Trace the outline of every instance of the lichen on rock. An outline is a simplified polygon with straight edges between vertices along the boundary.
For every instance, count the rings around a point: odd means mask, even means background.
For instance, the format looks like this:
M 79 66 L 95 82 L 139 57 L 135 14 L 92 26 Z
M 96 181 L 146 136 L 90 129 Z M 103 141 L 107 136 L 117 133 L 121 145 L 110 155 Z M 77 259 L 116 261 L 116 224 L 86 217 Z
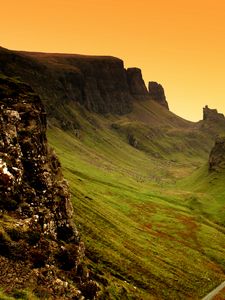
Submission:
M 82 268 L 84 255 L 84 245 L 80 240 L 79 234 L 73 222 L 73 213 L 68 186 L 62 174 L 60 164 L 55 153 L 48 145 L 46 135 L 46 114 L 40 99 L 29 86 L 12 79 L 0 77 L 0 209 L 1 213 L 0 226 L 0 275 L 1 287 L 5 287 L 9 290 L 15 288 L 24 288 L 29 287 L 38 294 L 43 288 L 50 298 L 65 299 L 85 299 L 84 295 L 89 299 L 96 298 L 97 286 L 87 275 L 80 277 L 77 270 Z M 10 274 L 10 278 L 4 273 L 5 268 Z M 86 293 L 87 289 L 91 289 L 91 294 Z

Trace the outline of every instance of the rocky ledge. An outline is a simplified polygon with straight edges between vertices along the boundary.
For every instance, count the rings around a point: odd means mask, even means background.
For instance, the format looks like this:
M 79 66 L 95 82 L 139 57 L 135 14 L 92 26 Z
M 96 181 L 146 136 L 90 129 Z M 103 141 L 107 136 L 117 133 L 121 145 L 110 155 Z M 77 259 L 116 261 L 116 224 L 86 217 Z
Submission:
M 0 277 L 1 287 L 9 292 L 15 289 L 29 288 L 42 299 L 48 298 L 53 299 L 92 299 L 96 298 L 97 284 L 91 280 L 83 261 L 84 255 L 84 246 L 80 239 L 79 234 L 72 220 L 73 212 L 67 183 L 63 177 L 60 164 L 54 152 L 48 145 L 46 137 L 46 114 L 40 99 L 29 86 L 12 79 L 0 76 Z

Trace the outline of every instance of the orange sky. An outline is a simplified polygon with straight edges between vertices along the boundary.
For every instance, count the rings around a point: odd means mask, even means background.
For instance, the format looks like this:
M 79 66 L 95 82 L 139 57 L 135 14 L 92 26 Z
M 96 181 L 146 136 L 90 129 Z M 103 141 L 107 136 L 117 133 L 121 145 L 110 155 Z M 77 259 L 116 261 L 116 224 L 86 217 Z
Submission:
M 225 0 L 137 0 L 28 0 L 0 0 L 0 45 L 10 49 L 87 54 L 113 55 L 123 59 L 127 67 L 141 67 L 145 81 L 153 80 L 161 83 L 164 87 L 171 110 L 182 117 L 192 120 L 199 120 L 202 116 L 202 107 L 207 104 L 225 114 Z

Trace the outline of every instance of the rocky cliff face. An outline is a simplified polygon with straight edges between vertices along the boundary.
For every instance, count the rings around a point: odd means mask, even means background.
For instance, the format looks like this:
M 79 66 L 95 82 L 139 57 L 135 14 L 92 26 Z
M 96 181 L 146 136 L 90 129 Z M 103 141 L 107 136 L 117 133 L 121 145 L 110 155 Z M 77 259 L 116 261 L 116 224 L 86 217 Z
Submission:
M 0 47 L 0 68 L 2 72 L 8 76 L 17 76 L 30 85 L 34 90 L 42 98 L 49 117 L 55 117 L 62 125 L 66 120 L 61 114 L 67 104 L 78 103 L 82 105 L 91 111 L 104 114 L 110 113 L 115 114 L 125 114 L 131 112 L 133 101 L 151 98 L 167 108 L 168 108 L 163 89 L 160 85 L 150 87 L 150 97 L 141 75 L 141 70 L 137 68 L 130 68 L 126 71 L 122 60 L 113 57 L 97 56 L 71 55 L 19 52 L 6 50 Z M 71 125 L 76 128 L 76 123 Z M 66 115 L 70 115 L 67 110 Z
M 214 121 L 212 122 L 223 120 L 221 121 L 225 121 L 225 118 L 223 114 L 221 113 L 217 113 L 219 112 L 215 109 L 211 109 L 206 105 L 203 109 L 203 120 L 206 121 Z
M 63 63 L 65 67 L 70 69 L 57 70 L 59 71 L 56 76 L 59 84 L 66 93 L 68 99 L 72 99 L 82 104 L 91 111 L 104 114 L 109 113 L 122 114 L 130 112 L 132 108 L 132 97 L 129 91 L 126 75 L 126 71 L 123 65 L 123 61 L 119 59 L 111 57 L 99 57 L 73 56 L 67 56 L 63 57 L 59 55 L 54 57 L 54 62 L 48 57 L 48 63 L 51 68 L 56 61 L 58 64 Z M 46 63 L 46 57 L 41 57 L 41 62 Z
M 132 102 L 133 98 L 130 92 L 127 80 L 127 75 L 122 60 L 112 57 L 102 57 L 75 55 L 45 54 L 36 53 L 16 52 L 8 51 L 4 49 L 0 49 L 0 67 L 3 73 L 9 76 L 18 76 L 24 81 L 28 83 L 40 95 L 43 100 L 49 115 L 57 113 L 57 105 L 61 107 L 67 103 L 74 102 L 79 103 L 94 112 L 106 114 L 107 113 L 124 114 L 132 111 Z
M 168 102 L 166 101 L 166 97 L 162 85 L 157 83 L 158 82 L 149 82 L 149 94 L 151 98 L 152 99 L 161 105 L 168 109 L 169 109 Z
M 218 137 L 212 150 L 211 151 L 209 158 L 209 169 L 210 171 L 214 171 L 225 170 L 225 137 Z
M 79 234 L 72 220 L 73 213 L 68 186 L 62 175 L 60 164 L 53 150 L 48 147 L 46 136 L 46 114 L 40 99 L 29 86 L 4 77 L 0 77 L 0 278 L 1 286 L 9 291 L 15 288 L 20 289 L 29 287 L 42 299 L 48 296 L 53 299 L 81 299 L 85 298 L 94 299 L 96 292 L 96 284 L 88 278 L 88 273 L 83 266 L 84 246 L 80 239 Z
M 130 91 L 130 92 L 134 97 L 139 98 L 145 98 L 149 96 L 148 91 L 143 80 L 141 70 L 138 68 L 128 68 L 127 71 L 127 78 Z

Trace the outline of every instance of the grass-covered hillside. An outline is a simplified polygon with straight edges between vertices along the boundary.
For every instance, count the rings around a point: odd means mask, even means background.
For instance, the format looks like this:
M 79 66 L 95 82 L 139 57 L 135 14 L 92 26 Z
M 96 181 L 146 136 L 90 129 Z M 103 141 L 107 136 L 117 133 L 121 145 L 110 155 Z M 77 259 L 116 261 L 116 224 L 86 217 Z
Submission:
M 200 173 L 206 174 L 207 168 L 196 170 L 207 162 L 209 150 L 213 143 L 212 136 L 207 136 L 200 124 L 194 124 L 181 119 L 154 103 L 147 102 L 137 103 L 133 113 L 120 117 L 95 115 L 80 108 L 74 109 L 70 107 L 71 113 L 81 126 L 79 130 L 62 130 L 53 125 L 49 126 L 48 137 L 50 142 L 59 156 L 64 170 L 64 175 L 69 180 L 75 212 L 75 220 L 86 246 L 87 259 L 96 279 L 101 285 L 100 299 L 199 299 L 225 279 L 225 251 L 224 247 L 225 239 L 221 208 L 223 207 L 222 185 L 223 179 L 219 179 L 213 191 L 210 179 L 206 180 Z M 217 185 L 221 187 L 221 197 L 216 195 Z M 203 190 L 197 190 L 198 180 Z M 194 171 L 198 174 L 191 175 Z
M 0 48 L 0 67 L 3 74 L 16 77 L 30 84 L 33 89 L 42 98 L 49 119 L 48 138 L 60 159 L 65 177 L 69 181 L 75 213 L 74 218 L 86 247 L 86 258 L 93 277 L 100 285 L 99 299 L 141 299 L 145 300 L 158 299 L 200 299 L 225 279 L 224 176 L 224 172 L 209 172 L 207 164 L 208 158 L 216 136 L 225 132 L 225 119 L 214 110 L 206 109 L 207 113 L 202 121 L 195 123 L 180 118 L 145 95 L 138 97 L 132 91 L 122 61 L 111 57 L 87 57 L 83 56 L 16 52 Z

